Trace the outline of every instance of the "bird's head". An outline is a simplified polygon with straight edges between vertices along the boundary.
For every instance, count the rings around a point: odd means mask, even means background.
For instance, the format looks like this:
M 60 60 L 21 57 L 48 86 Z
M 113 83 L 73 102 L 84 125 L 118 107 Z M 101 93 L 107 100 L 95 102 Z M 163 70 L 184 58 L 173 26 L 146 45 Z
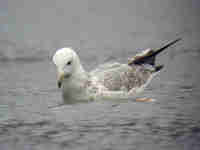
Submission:
M 53 57 L 53 61 L 57 68 L 58 78 L 58 80 L 57 82 L 59 89 L 62 85 L 62 81 L 65 79 L 71 78 L 73 75 L 79 73 L 82 69 L 79 58 L 75 51 L 73 49 L 69 48 L 61 48 L 56 51 Z

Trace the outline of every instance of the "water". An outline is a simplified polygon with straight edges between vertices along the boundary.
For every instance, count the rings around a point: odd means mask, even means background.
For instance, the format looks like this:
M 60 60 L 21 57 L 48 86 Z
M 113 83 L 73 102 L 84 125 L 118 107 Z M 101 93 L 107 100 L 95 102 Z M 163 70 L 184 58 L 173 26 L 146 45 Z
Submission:
M 90 1 L 82 3 L 78 6 L 76 2 L 56 3 L 57 9 L 54 2 L 39 1 L 27 3 L 19 0 L 11 6 L 7 18 L 6 28 L 11 30 L 2 31 L 0 45 L 0 144 L 0 150 L 61 150 L 65 149 L 76 150 L 94 150 L 122 150 L 141 150 L 146 149 L 151 150 L 200 150 L 200 119 L 199 115 L 200 109 L 199 63 L 200 63 L 199 27 L 197 7 L 194 3 L 198 1 L 193 0 L 191 5 L 185 1 L 176 1 L 176 3 L 153 0 L 149 3 L 133 1 L 128 3 L 115 1 L 107 2 Z M 65 46 L 71 46 L 75 48 L 80 56 L 84 67 L 88 70 L 95 68 L 97 64 L 112 61 L 126 62 L 127 58 L 135 54 L 140 48 L 159 47 L 161 43 L 175 39 L 178 35 L 185 39 L 158 57 L 158 63 L 165 64 L 165 68 L 151 83 L 140 96 L 152 98 L 156 100 L 155 102 L 137 102 L 133 99 L 122 101 L 118 99 L 114 101 L 102 101 L 86 103 L 79 103 L 71 105 L 62 104 L 61 94 L 56 84 L 56 69 L 50 58 L 57 48 Z M 40 13 L 36 12 L 34 8 L 40 8 Z M 13 22 L 13 16 L 17 18 L 18 22 Z M 22 8 L 22 4 L 27 7 Z
M 197 50 L 189 53 L 182 53 L 176 57 L 173 62 L 175 65 L 170 64 L 166 66 L 166 70 L 160 73 L 151 83 L 141 96 L 151 97 L 157 100 L 151 103 L 140 103 L 133 100 L 125 101 L 101 101 L 81 104 L 67 105 L 60 105 L 62 102 L 60 94 L 56 86 L 56 79 L 55 68 L 51 62 L 46 60 L 40 61 L 10 61 L 1 63 L 1 77 L 0 126 L 0 149 L 66 149 L 142 149 L 196 149 L 200 148 L 199 139 L 200 141 L 200 120 L 199 115 L 200 105 L 199 101 L 200 93 L 199 95 L 198 75 L 195 67 L 185 68 L 184 62 L 186 58 L 190 60 L 189 65 L 195 64 L 199 63 L 199 54 Z M 85 61 L 90 65 L 90 61 Z M 182 67 L 187 70 L 181 70 Z M 180 70 L 175 67 L 179 66 Z M 163 58 L 168 56 L 160 56 Z

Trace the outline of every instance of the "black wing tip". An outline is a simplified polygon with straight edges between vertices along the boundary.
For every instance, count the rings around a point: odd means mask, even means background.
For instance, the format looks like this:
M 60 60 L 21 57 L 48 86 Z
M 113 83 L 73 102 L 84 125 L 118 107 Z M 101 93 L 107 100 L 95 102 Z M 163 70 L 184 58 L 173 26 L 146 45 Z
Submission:
M 184 39 L 180 38 L 182 37 L 178 38 L 170 42 L 168 43 L 170 44 L 166 44 L 170 46 L 173 45 L 178 42 Z
M 129 61 L 128 64 L 129 65 L 136 64 L 140 64 L 144 63 L 151 58 L 154 58 L 154 59 L 150 61 L 155 61 L 155 57 L 157 55 L 166 49 L 173 45 L 179 41 L 183 40 L 181 39 L 183 38 L 178 38 L 174 40 L 170 42 L 169 42 L 160 48 L 156 49 L 155 49 L 151 51 L 145 55 L 144 56 L 140 56 L 136 59 L 135 57 L 134 59 Z
M 175 43 L 184 39 L 180 37 L 171 42 L 175 42 Z
M 178 38 L 166 44 L 160 48 L 156 50 L 155 49 L 154 55 L 156 55 L 166 49 L 178 42 L 182 40 L 182 38 Z

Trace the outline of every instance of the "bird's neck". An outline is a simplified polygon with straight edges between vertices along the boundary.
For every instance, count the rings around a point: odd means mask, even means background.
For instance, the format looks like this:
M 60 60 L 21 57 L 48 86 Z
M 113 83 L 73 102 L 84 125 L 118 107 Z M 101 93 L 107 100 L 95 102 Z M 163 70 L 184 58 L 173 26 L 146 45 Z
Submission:
M 74 73 L 73 72 L 73 76 L 77 79 L 82 79 L 83 80 L 88 78 L 88 76 L 87 72 L 86 72 L 81 64 L 78 64 Z
M 84 69 L 82 65 L 78 56 L 77 56 L 75 60 L 76 60 L 74 63 L 75 67 L 73 68 L 76 68 L 74 71 L 73 75 L 77 77 L 75 78 L 79 77 L 83 77 L 83 79 L 86 75 L 87 77 L 87 73 Z
M 76 99 L 86 99 L 84 98 L 88 95 L 86 95 L 86 89 L 85 87 L 88 80 L 88 74 L 83 68 L 81 65 L 78 65 L 72 76 L 66 79 L 64 79 L 63 84 L 63 89 L 62 87 L 63 93 L 63 97 L 65 101 L 67 101 L 72 100 L 72 101 Z

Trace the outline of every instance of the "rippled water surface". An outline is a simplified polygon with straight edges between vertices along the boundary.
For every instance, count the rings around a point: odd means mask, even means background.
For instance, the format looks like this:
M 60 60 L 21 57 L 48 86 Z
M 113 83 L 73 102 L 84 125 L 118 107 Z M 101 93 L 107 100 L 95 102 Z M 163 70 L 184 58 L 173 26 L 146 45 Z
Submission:
M 102 100 L 102 101 L 81 104 L 67 105 L 60 105 L 62 102 L 60 94 L 56 87 L 55 72 L 54 66 L 48 61 L 31 62 L 23 61 L 14 61 L 1 63 L 1 78 L 0 125 L 0 149 L 63 149 L 67 148 L 72 149 L 162 149 L 187 149 L 191 148 L 196 149 L 200 148 L 199 139 L 200 141 L 200 121 L 199 114 L 200 106 L 199 99 L 200 95 L 199 91 L 200 89 L 197 83 L 198 79 L 195 68 L 188 68 L 185 70 L 181 70 L 185 58 L 190 60 L 189 66 L 198 62 L 198 51 L 190 53 L 184 53 L 177 57 L 174 63 L 180 64 L 179 69 L 171 63 L 167 66 L 165 71 L 162 72 L 154 79 L 141 96 L 150 97 L 156 99 L 156 102 L 143 103 L 135 102 L 134 99 L 122 102 L 121 100 L 111 101 Z
M 101 3 L 97 1 L 80 2 L 80 6 L 74 1 L 55 4 L 51 2 L 42 1 L 26 3 L 19 0 L 19 4 L 14 2 L 8 14 L 7 24 L 0 27 L 2 33 L 0 37 L 0 150 L 62 150 L 66 149 L 75 150 L 141 150 L 200 150 L 200 82 L 199 73 L 200 55 L 198 14 L 195 10 L 197 5 L 189 4 L 185 1 L 181 1 L 161 3 L 157 0 L 151 0 L 152 4 L 134 1 L 129 3 L 114 1 Z M 152 98 L 157 101 L 151 102 L 135 102 L 135 99 L 109 101 L 105 100 L 87 103 L 79 103 L 71 105 L 62 103 L 61 94 L 56 85 L 56 69 L 50 58 L 57 48 L 65 46 L 71 46 L 77 50 L 84 66 L 88 70 L 95 68 L 97 64 L 112 61 L 126 62 L 128 57 L 135 55 L 138 49 L 159 47 L 162 43 L 177 37 L 182 36 L 183 40 L 159 56 L 157 60 L 159 64 L 165 64 L 165 68 L 153 79 L 151 83 L 140 96 Z M 0 16 L 6 18 L 6 10 L 2 9 Z M 19 21 L 13 22 L 13 16 Z M 34 11 L 40 7 L 39 11 Z

